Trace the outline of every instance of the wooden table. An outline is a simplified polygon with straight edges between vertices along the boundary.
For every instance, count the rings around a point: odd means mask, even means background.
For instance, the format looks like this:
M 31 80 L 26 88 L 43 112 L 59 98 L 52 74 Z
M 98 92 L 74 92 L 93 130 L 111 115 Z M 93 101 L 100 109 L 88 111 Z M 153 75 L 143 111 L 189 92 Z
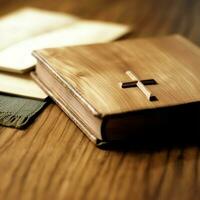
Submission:
M 3 199 L 70 199 L 133 199 L 138 200 L 142 199 L 189 200 L 200 199 L 200 153 L 199 146 L 166 148 L 153 151 L 142 151 L 126 149 L 122 150 L 110 150 L 106 151 L 96 148 L 58 107 L 52 103 L 42 113 L 28 129 L 24 131 L 8 128 L 0 127 L 0 197 Z M 0 14 L 2 15 L 21 7 L 22 6 L 32 6 L 71 13 L 85 18 L 127 23 L 135 26 L 135 32 L 130 37 L 156 36 L 174 33 L 180 33 L 200 45 L 200 1 L 196 0 L 119 0 L 111 1 L 105 0 L 31 0 L 27 1 L 19 0 L 0 0 Z

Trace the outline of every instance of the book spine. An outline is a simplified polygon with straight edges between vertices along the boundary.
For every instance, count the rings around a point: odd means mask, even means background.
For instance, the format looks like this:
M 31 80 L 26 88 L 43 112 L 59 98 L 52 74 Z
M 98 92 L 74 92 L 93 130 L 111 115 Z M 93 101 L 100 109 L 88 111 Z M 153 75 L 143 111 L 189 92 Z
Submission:
M 80 103 L 84 106 L 96 117 L 101 118 L 103 117 L 101 113 L 96 110 L 87 100 L 83 98 L 81 94 L 68 82 L 60 75 L 56 72 L 44 58 L 37 53 L 37 51 L 33 51 L 32 54 L 37 60 L 43 63 L 44 63 L 45 68 L 52 73 L 57 80 L 65 87 L 70 90 L 71 93 L 78 99 Z

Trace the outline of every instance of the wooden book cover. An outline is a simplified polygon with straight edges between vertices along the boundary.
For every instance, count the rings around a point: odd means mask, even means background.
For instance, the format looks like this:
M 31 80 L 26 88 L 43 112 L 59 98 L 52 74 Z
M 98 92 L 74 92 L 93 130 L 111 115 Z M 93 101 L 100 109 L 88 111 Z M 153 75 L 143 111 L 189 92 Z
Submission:
M 41 86 L 58 104 L 70 117 L 93 142 L 105 142 L 116 141 L 130 138 L 148 130 L 151 127 L 155 128 L 163 120 L 168 122 L 184 115 L 186 119 L 190 117 L 186 111 L 190 111 L 187 106 L 197 105 L 200 99 L 200 52 L 199 48 L 181 36 L 178 35 L 166 36 L 167 37 L 126 40 L 111 43 L 71 47 L 39 50 L 32 53 L 38 60 L 36 72 L 33 76 Z

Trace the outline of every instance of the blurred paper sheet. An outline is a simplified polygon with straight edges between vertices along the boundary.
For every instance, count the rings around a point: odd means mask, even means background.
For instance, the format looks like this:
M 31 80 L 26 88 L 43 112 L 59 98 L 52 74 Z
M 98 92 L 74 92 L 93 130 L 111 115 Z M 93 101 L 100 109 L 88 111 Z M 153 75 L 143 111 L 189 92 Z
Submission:
M 3 38 L 1 35 L 2 44 L 0 40 L 0 44 L 0 64 L 0 69 L 6 71 L 18 73 L 23 73 L 33 68 L 37 61 L 31 56 L 31 52 L 37 49 L 55 47 L 74 45 L 88 44 L 104 42 L 109 42 L 114 40 L 129 32 L 131 27 L 119 24 L 95 21 L 87 20 L 83 20 L 79 18 L 63 14 L 56 14 L 52 12 L 38 10 L 29 8 L 28 10 L 24 10 L 17 12 L 16 17 L 16 23 L 20 25 L 14 31 L 9 32 L 11 25 L 3 32 Z M 2 49 L 9 44 L 9 40 L 13 42 L 13 41 L 20 40 L 21 42 L 16 43 L 6 48 Z M 3 26 L 0 19 L 0 31 L 5 26 L 6 28 L 6 20 L 3 19 Z M 7 21 L 11 24 L 12 20 L 10 20 L 15 18 L 13 13 L 11 18 L 8 17 Z M 27 16 L 27 20 L 23 21 L 23 17 Z M 6 35 L 7 30 L 10 34 Z M 22 37 L 26 39 L 21 41 Z M 20 30 L 22 34 L 20 38 Z M 21 18 L 22 22 L 19 22 Z M 36 29 L 33 28 L 35 25 Z M 30 37 L 28 40 L 28 36 Z
M 43 91 L 31 78 L 29 74 L 24 75 L 20 75 L 5 73 L 0 73 L 0 91 L 4 93 L 11 94 L 19 96 L 27 97 L 31 98 L 40 99 L 42 100 L 47 98 L 47 96 Z
M 77 18 L 66 14 L 42 10 L 34 8 L 24 8 L 7 15 L 0 18 L 0 50 L 1 50 L 10 46 L 16 43 L 30 38 L 56 29 L 61 28 L 64 26 L 68 26 L 78 20 L 77 19 Z

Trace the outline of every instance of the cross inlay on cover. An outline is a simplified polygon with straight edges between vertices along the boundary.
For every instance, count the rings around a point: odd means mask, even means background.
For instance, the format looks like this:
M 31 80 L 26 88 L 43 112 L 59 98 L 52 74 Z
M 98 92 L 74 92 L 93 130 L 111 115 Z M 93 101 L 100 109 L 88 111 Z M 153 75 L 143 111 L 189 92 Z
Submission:
M 130 82 L 123 82 L 121 83 L 121 87 L 123 88 L 138 87 L 147 98 L 150 102 L 151 101 L 157 100 L 156 96 L 154 96 L 150 90 L 146 87 L 144 86 L 147 85 L 153 85 L 158 83 L 153 79 L 140 80 L 132 71 L 126 71 L 126 73 L 132 81 Z

